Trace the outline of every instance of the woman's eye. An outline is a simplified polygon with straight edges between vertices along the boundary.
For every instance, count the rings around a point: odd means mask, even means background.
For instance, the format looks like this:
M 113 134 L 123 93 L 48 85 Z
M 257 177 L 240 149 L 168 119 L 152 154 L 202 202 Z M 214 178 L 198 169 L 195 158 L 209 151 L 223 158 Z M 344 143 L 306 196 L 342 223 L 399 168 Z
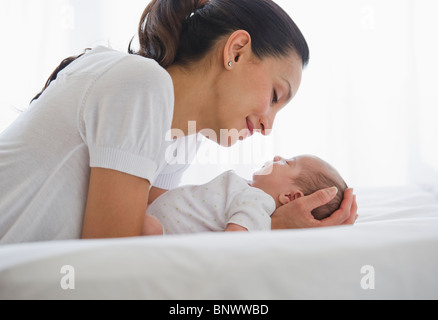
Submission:
M 274 89 L 272 103 L 275 104 L 278 102 L 278 98 L 277 93 Z

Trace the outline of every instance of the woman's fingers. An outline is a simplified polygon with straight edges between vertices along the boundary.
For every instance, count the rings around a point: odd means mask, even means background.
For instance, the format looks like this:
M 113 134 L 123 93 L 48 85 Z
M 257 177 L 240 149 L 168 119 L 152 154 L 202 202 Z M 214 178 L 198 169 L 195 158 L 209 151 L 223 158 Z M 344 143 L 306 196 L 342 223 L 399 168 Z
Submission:
M 356 196 L 354 194 L 353 197 L 353 201 L 350 212 L 350 217 L 342 224 L 345 225 L 350 225 L 354 224 L 358 217 L 358 216 L 357 212 L 358 208 L 356 200 Z
M 336 211 L 329 217 L 323 220 L 316 220 L 311 213 L 312 210 L 328 203 L 334 198 L 337 192 L 337 188 L 326 188 L 318 191 L 310 195 L 299 198 L 283 206 L 279 207 L 271 217 L 272 219 L 272 229 L 286 229 L 305 228 L 322 227 L 343 225 L 350 225 L 354 223 L 357 218 L 357 205 L 353 189 L 347 189 L 344 193 L 344 198 L 339 209 Z
M 312 194 L 305 197 L 306 199 L 306 211 L 311 211 L 326 204 L 332 200 L 336 195 L 338 191 L 339 190 L 335 187 L 331 187 L 331 188 L 322 189 Z
M 331 216 L 321 221 L 321 226 L 333 226 L 345 224 L 350 224 L 355 223 L 357 207 L 356 203 L 352 188 L 348 188 L 344 193 L 344 198 L 338 210 L 334 212 Z M 355 206 L 356 210 L 353 210 Z

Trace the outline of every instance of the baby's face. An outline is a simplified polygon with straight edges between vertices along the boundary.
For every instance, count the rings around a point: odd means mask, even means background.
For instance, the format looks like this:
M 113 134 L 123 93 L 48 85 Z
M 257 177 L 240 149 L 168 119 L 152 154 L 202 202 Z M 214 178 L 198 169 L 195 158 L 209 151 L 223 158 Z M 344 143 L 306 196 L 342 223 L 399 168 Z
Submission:
M 302 155 L 304 156 L 299 156 L 288 159 L 278 156 L 274 157 L 272 161 L 267 162 L 261 169 L 254 173 L 252 186 L 261 189 L 272 196 L 276 201 L 280 194 L 300 192 L 300 188 L 294 184 L 294 181 L 304 166 L 308 167 L 316 165 L 321 165 L 320 160 L 315 157 L 308 155 Z
M 285 159 L 277 155 L 273 160 L 266 163 L 261 169 L 254 173 L 252 186 L 261 189 L 275 198 L 277 198 L 277 194 L 280 192 L 291 189 L 291 186 L 295 177 L 297 177 L 301 169 L 300 157 Z
M 270 180 L 273 176 L 280 177 L 284 174 L 288 175 L 291 174 L 298 174 L 297 169 L 300 169 L 297 167 L 298 161 L 297 163 L 297 158 L 286 159 L 280 156 L 275 156 L 272 161 L 266 162 L 259 170 L 254 173 L 254 179 L 261 181 L 267 179 L 268 175 Z

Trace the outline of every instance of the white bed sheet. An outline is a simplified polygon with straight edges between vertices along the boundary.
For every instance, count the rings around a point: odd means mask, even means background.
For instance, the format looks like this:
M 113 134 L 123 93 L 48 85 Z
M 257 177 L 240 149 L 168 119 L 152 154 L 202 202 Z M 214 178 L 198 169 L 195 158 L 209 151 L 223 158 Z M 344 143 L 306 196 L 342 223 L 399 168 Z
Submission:
M 0 246 L 0 299 L 175 299 L 180 300 L 203 299 L 233 300 L 286 299 L 438 299 L 438 203 L 437 196 L 417 188 L 406 188 L 357 189 L 360 217 L 356 225 L 318 229 L 294 230 L 252 233 L 213 233 L 159 237 L 150 237 L 123 239 L 62 241 Z M 61 273 L 61 268 L 66 265 L 72 266 L 74 270 L 74 289 L 63 290 L 61 283 L 66 275 Z M 370 280 L 375 289 L 363 289 L 364 280 Z M 372 266 L 373 273 L 363 273 L 363 266 Z

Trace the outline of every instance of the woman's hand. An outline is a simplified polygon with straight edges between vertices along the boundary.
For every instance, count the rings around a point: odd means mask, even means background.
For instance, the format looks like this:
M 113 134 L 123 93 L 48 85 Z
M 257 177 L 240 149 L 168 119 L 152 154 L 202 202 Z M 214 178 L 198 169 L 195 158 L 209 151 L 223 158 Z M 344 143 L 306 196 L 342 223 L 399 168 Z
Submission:
M 357 205 L 353 189 L 347 189 L 344 193 L 344 198 L 339 209 L 336 211 L 329 217 L 323 220 L 316 220 L 311 213 L 312 210 L 323 205 L 324 205 L 332 200 L 336 194 L 337 190 L 336 188 L 330 188 L 326 189 L 320 190 L 308 196 L 302 197 L 278 208 L 271 217 L 272 219 L 272 229 L 285 229 L 308 228 L 333 226 L 342 225 L 353 225 L 357 218 Z

